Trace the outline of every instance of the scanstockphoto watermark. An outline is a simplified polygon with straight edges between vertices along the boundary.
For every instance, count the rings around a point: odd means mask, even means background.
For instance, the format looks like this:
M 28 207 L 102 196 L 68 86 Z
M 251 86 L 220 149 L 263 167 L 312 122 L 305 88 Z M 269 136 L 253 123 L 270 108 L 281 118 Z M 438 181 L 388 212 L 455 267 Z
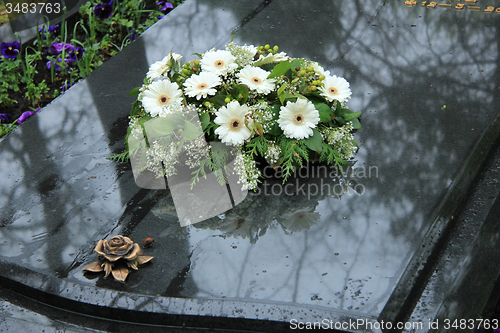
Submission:
M 395 323 L 387 321 L 376 321 L 365 319 L 349 319 L 342 321 L 336 321 L 328 319 L 324 319 L 320 321 L 300 321 L 296 319 L 290 319 L 290 330 L 304 330 L 327 329 L 332 329 L 349 331 L 364 330 L 390 330 L 394 329 L 401 330 L 403 329 L 408 330 L 422 330 L 426 326 L 421 322 L 397 322 Z
M 378 178 L 379 171 L 377 166 L 363 166 L 356 168 L 349 166 L 341 169 L 336 166 L 316 165 L 307 163 L 305 166 L 297 169 L 285 183 L 280 183 L 264 182 L 252 193 L 256 195 L 296 196 L 299 195 L 305 196 L 309 199 L 316 196 L 333 195 L 339 197 L 343 195 L 357 196 L 365 194 L 366 188 L 362 181 L 363 179 L 374 178 Z M 274 177 L 279 179 L 283 177 L 283 173 L 282 169 L 275 170 L 270 165 L 266 165 L 261 169 L 263 177 L 267 179 Z

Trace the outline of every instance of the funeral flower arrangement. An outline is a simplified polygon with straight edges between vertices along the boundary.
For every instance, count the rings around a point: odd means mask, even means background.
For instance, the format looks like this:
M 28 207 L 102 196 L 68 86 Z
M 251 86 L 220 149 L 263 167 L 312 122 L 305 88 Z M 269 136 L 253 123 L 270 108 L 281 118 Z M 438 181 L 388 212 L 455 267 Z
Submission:
M 133 158 L 139 151 L 139 142 L 144 142 L 148 149 L 144 156 L 143 168 L 155 172 L 158 177 L 175 175 L 178 165 L 188 165 L 192 170 L 192 186 L 209 171 L 218 174 L 237 174 L 244 189 L 255 189 L 260 179 L 259 161 L 265 159 L 286 180 L 296 168 L 311 160 L 340 166 L 354 155 L 358 147 L 352 131 L 362 128 L 359 121 L 360 112 L 353 112 L 345 106 L 351 95 L 349 84 L 344 78 L 333 75 L 316 62 L 301 58 L 295 59 L 280 51 L 278 47 L 245 45 L 241 46 L 231 42 L 222 50 L 213 49 L 198 55 L 199 59 L 183 63 L 181 55 L 172 52 L 163 59 L 151 65 L 142 86 L 133 90 L 130 94 L 138 94 L 137 100 L 133 103 L 127 137 L 127 152 L 113 157 L 117 159 Z M 234 149 L 229 153 L 216 153 L 215 141 Z M 234 170 L 226 170 L 228 159 L 234 160 Z M 154 119 L 163 120 L 148 128 L 147 122 Z M 150 131 L 156 131 L 156 135 L 151 135 Z

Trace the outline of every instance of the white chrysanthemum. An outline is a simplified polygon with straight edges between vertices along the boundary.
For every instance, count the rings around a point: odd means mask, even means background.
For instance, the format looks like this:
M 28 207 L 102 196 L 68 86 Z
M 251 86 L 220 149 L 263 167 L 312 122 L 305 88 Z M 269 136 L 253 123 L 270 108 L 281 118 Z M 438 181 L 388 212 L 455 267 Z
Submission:
M 320 76 L 324 75 L 326 79 L 326 77 L 330 76 L 330 71 L 324 69 L 319 63 L 315 62 L 311 62 L 311 66 L 313 67 L 315 73 Z
M 313 103 L 305 99 L 300 98 L 295 102 L 287 102 L 287 106 L 281 106 L 281 110 L 279 115 L 278 124 L 283 131 L 286 137 L 290 138 L 301 139 L 307 138 L 313 134 L 312 128 L 315 128 L 320 119 L 319 117 L 319 113 L 315 108 Z
M 349 84 L 344 78 L 333 75 L 334 76 L 327 76 L 323 81 L 323 86 L 318 89 L 322 92 L 321 95 L 323 96 L 329 101 L 337 100 L 342 103 L 346 101 L 351 95 L 351 91 L 349 87 Z
M 255 90 L 259 93 L 266 94 L 270 93 L 275 87 L 274 85 L 275 79 L 268 79 L 270 72 L 264 70 L 258 67 L 248 65 L 241 70 L 238 74 L 239 82 L 248 86 L 250 90 Z
M 212 51 L 206 52 L 203 56 L 201 60 L 201 64 L 202 70 L 214 73 L 218 75 L 224 75 L 233 72 L 238 66 L 235 61 L 235 57 L 229 51 L 223 50 Z
M 245 115 L 251 110 L 245 105 L 240 105 L 238 101 L 233 101 L 222 107 L 218 111 L 214 122 L 220 126 L 215 131 L 223 143 L 237 146 L 243 144 L 245 140 L 249 138 L 251 134 L 250 129 L 245 124 Z M 250 121 L 248 125 L 252 126 L 253 121 Z
M 260 66 L 266 64 L 272 63 L 276 63 L 290 59 L 286 53 L 284 52 L 273 54 L 272 52 L 265 56 L 261 54 L 257 60 L 252 64 L 255 66 Z
M 147 74 L 148 79 L 154 79 L 162 77 L 162 75 L 170 69 L 171 63 L 171 59 L 173 59 L 173 61 L 177 61 L 182 58 L 182 56 L 178 54 L 174 53 L 171 53 L 165 57 L 160 61 L 158 61 L 151 65 Z
M 142 103 L 146 111 L 150 113 L 154 117 L 163 115 L 165 110 L 173 105 L 180 105 L 182 98 L 182 93 L 177 84 L 171 82 L 167 79 L 159 81 L 151 83 L 143 93 Z
M 186 94 L 190 97 L 196 97 L 197 101 L 208 96 L 206 95 L 214 95 L 218 91 L 214 87 L 218 86 L 221 82 L 219 77 L 215 73 L 202 71 L 199 75 L 193 75 L 184 82 L 185 89 L 184 90 Z
M 226 44 L 226 48 L 236 59 L 236 63 L 240 66 L 245 66 L 253 62 L 255 56 L 258 50 L 255 46 L 251 45 L 246 45 L 241 46 L 237 45 L 233 42 Z
M 258 50 L 255 46 L 251 45 L 246 45 L 240 46 L 243 53 L 244 52 L 251 58 L 253 58 L 257 52 Z

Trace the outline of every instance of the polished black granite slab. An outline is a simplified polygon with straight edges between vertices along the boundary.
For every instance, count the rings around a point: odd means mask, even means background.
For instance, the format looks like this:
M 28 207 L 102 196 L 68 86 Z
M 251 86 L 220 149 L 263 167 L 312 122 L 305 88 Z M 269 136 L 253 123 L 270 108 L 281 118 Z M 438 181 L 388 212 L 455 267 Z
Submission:
M 434 318 L 440 305 L 425 315 L 412 313 L 426 282 L 422 277 L 435 257 L 436 245 L 448 231 L 479 168 L 500 131 L 498 119 L 500 84 L 498 51 L 500 14 L 485 12 L 492 0 L 468 4 L 461 10 L 445 6 L 408 5 L 403 1 L 236 1 L 188 0 L 89 76 L 0 141 L 0 275 L 4 284 L 21 291 L 24 285 L 39 300 L 68 309 L 79 308 L 87 314 L 119 318 L 121 312 L 135 315 L 135 321 L 162 325 L 160 314 L 178 315 L 192 324 L 212 318 L 220 325 L 225 321 L 245 326 L 247 318 L 265 322 L 366 320 L 370 322 Z M 173 51 L 184 55 L 184 61 L 196 58 L 191 54 L 225 46 L 235 32 L 236 44 L 276 45 L 293 57 L 304 57 L 320 62 L 328 70 L 349 80 L 353 94 L 348 106 L 353 110 L 363 110 L 362 129 L 355 134 L 360 146 L 352 173 L 344 179 L 318 173 L 319 167 L 314 165 L 291 180 L 293 195 L 276 193 L 276 179 L 267 179 L 258 194 L 251 194 L 235 209 L 208 221 L 180 228 L 169 191 L 140 189 L 135 183 L 130 168 L 105 158 L 122 151 L 132 97 L 126 94 L 141 83 L 149 65 Z M 83 274 L 81 268 L 96 258 L 92 251 L 98 239 L 122 233 L 139 242 L 146 237 L 154 237 L 160 244 L 144 250 L 145 254 L 155 256 L 153 263 L 130 274 L 125 285 L 98 275 Z M 433 284 L 448 285 L 467 272 L 455 267 L 446 279 L 436 279 Z M 342 184 L 350 184 L 343 193 L 333 190 Z

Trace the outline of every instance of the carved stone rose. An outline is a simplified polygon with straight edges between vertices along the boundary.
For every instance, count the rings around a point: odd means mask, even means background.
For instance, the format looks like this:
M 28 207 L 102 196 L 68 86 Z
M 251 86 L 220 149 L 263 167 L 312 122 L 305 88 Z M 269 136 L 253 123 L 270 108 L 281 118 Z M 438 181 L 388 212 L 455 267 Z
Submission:
M 83 269 L 84 271 L 97 272 L 105 271 L 105 278 L 111 273 L 116 280 L 124 282 L 129 273 L 129 268 L 137 270 L 139 266 L 148 262 L 155 257 L 149 256 L 141 256 L 143 253 L 138 244 L 133 242 L 130 238 L 121 235 L 117 235 L 107 240 L 99 240 L 94 250 L 98 255 L 99 261 L 86 265 Z

